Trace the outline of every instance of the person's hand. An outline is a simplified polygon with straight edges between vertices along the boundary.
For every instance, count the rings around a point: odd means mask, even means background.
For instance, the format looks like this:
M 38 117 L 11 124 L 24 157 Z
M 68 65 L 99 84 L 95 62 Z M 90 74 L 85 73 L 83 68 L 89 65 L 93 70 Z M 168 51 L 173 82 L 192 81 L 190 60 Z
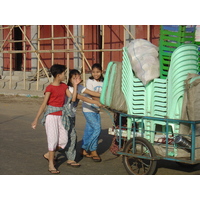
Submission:
M 101 103 L 97 101 L 98 102 L 94 103 L 100 107 L 104 107 L 105 106 L 101 104 Z
M 37 120 L 34 120 L 31 125 L 33 129 L 36 129 L 37 124 Z

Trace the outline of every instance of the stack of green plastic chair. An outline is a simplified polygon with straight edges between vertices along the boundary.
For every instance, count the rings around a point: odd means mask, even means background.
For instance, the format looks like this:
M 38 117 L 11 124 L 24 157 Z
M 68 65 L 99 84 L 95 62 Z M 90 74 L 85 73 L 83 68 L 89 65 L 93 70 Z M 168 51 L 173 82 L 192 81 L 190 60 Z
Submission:
M 160 33 L 159 50 L 160 70 L 160 78 L 162 79 L 166 79 L 167 77 L 170 65 L 172 53 L 173 53 L 175 49 L 183 44 L 187 44 L 188 43 L 192 44 L 194 43 L 195 35 L 195 26 L 191 27 L 184 26 L 178 25 L 162 25 L 160 29 Z
M 127 118 L 127 138 L 130 139 L 131 135 L 132 123 L 137 122 L 139 125 L 139 131 L 145 129 L 144 136 L 146 139 L 153 143 L 155 136 L 155 132 L 156 124 L 161 124 L 165 129 L 165 122 L 158 120 L 149 120 L 141 118 L 141 116 L 148 116 L 162 118 L 181 119 L 182 105 L 183 101 L 184 89 L 184 81 L 187 79 L 188 73 L 198 73 L 198 59 L 199 57 L 198 46 L 194 44 L 184 44 L 175 49 L 172 54 L 171 59 L 170 66 L 167 79 L 157 78 L 153 80 L 148 84 L 144 86 L 141 80 L 136 77 L 134 73 L 128 56 L 126 47 L 123 48 L 122 71 L 121 89 L 124 95 L 127 107 L 127 114 L 134 115 L 136 118 Z M 108 65 L 105 77 L 104 85 L 102 91 L 100 99 L 101 103 L 107 106 L 109 106 L 112 99 L 112 93 L 114 89 L 113 82 L 116 75 L 115 63 L 111 61 Z M 174 133 L 179 133 L 179 124 L 171 123 L 171 130 Z
M 137 115 L 144 115 L 142 116 L 146 115 L 145 105 L 146 95 L 146 90 L 144 86 L 140 80 L 141 79 L 139 79 L 135 77 L 133 79 L 133 85 L 132 102 L 132 114 Z
M 152 94 L 148 96 L 150 97 L 148 98 L 152 98 L 152 107 L 153 107 L 152 111 L 151 116 L 161 118 L 166 118 L 167 114 L 167 79 L 163 79 L 157 78 L 153 80 L 153 87 Z M 163 126 L 163 132 L 165 131 L 164 126 L 165 126 L 165 122 L 164 121 L 156 120 L 152 120 L 151 126 L 151 130 L 155 131 L 156 129 L 156 125 L 158 124 Z
M 148 105 L 152 105 L 152 98 L 150 98 L 153 87 L 153 81 L 148 84 L 144 86 L 141 80 L 135 77 L 127 52 L 127 48 L 125 46 L 123 49 L 122 74 L 122 90 L 126 99 L 128 114 L 139 116 L 151 116 L 152 111 L 153 107 Z M 150 132 L 152 125 L 152 122 L 148 120 L 143 120 L 140 118 L 135 117 L 136 122 L 139 124 L 139 130 L 140 132 L 143 127 L 144 126 L 146 130 L 150 131 L 146 131 L 144 137 L 149 140 L 152 141 L 153 135 L 155 133 Z M 128 119 L 128 123 L 127 124 L 129 130 L 132 126 L 132 122 L 131 119 Z
M 166 79 L 160 79 L 158 78 L 153 80 L 153 89 L 152 93 L 153 103 L 152 105 L 154 109 L 153 110 L 152 116 L 160 118 L 163 118 L 167 116 L 167 83 Z
M 134 74 L 132 70 L 131 64 L 127 53 L 127 49 L 125 48 L 123 48 L 123 52 L 122 69 L 122 90 L 124 94 L 127 106 L 127 114 L 132 114 L 133 101 L 132 99 L 134 86 L 133 83 L 133 79 L 135 78 Z M 133 123 L 131 118 L 127 118 L 127 137 L 129 140 L 131 136 L 131 132 L 132 124 Z M 126 86 L 130 85 L 129 86 L 129 87 Z
M 141 80 L 135 77 L 127 52 L 127 48 L 125 46 L 123 49 L 122 73 L 122 90 L 124 94 L 127 104 L 128 110 L 128 114 L 139 116 L 153 116 L 157 117 L 162 118 L 166 117 L 167 113 L 167 84 L 166 79 L 159 79 L 159 78 L 152 80 L 148 85 L 144 86 Z M 143 131 L 142 130 L 144 126 L 145 130 L 144 137 L 148 140 L 153 143 L 155 135 L 155 128 L 156 124 L 164 125 L 164 122 L 160 121 L 147 120 L 147 119 L 144 120 L 140 118 L 135 117 L 136 122 L 139 124 L 139 131 Z M 131 119 L 128 119 L 128 128 L 131 128 L 131 123 L 132 123 Z
M 186 44 L 177 48 L 172 55 L 169 72 L 168 75 L 167 102 L 167 115 L 169 118 L 176 119 L 181 119 L 182 108 L 184 93 L 184 81 L 187 79 L 188 73 L 193 73 L 198 74 L 198 46 L 194 44 Z M 179 124 L 175 124 L 171 123 L 172 127 L 174 133 L 179 133 Z
M 124 94 L 126 101 L 127 106 L 128 114 L 132 113 L 132 107 L 133 103 L 132 99 L 133 93 L 133 79 L 135 78 L 134 74 L 132 70 L 131 64 L 127 53 L 127 49 L 125 48 L 123 48 L 123 52 L 122 69 L 122 90 Z M 129 85 L 129 87 L 126 86 Z
M 122 74 L 122 90 L 124 94 L 127 104 L 128 108 L 128 114 L 134 115 L 145 116 L 149 116 L 161 118 L 165 118 L 166 117 L 174 119 L 181 119 L 181 114 L 184 91 L 184 81 L 186 80 L 188 73 L 198 73 L 198 49 L 197 45 L 191 44 L 185 44 L 177 48 L 172 55 L 169 73 L 167 79 L 156 78 L 147 85 L 145 87 L 140 80 L 136 78 L 132 70 L 131 64 L 128 58 L 127 51 L 126 47 L 123 49 Z M 153 142 L 155 134 L 147 131 L 155 131 L 156 124 L 161 124 L 164 128 L 165 122 L 158 120 L 138 120 L 141 130 L 143 124 L 145 128 L 145 138 L 152 142 Z M 172 128 L 171 129 L 174 133 L 178 133 L 179 129 L 179 125 L 175 124 L 171 124 Z M 129 125 L 131 127 L 131 121 Z

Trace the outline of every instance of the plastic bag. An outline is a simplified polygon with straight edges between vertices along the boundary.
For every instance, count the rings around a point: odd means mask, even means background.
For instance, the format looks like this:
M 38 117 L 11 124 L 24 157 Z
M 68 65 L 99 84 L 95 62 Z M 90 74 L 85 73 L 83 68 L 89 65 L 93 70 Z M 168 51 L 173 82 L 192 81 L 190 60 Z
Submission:
M 149 82 L 155 78 L 158 78 L 160 75 L 160 66 L 158 56 L 158 47 L 157 47 L 151 43 L 146 40 L 142 39 L 136 39 L 132 41 L 131 41 L 127 47 L 128 54 L 131 64 L 131 65 L 136 77 L 137 77 L 142 81 L 144 85 L 148 84 Z

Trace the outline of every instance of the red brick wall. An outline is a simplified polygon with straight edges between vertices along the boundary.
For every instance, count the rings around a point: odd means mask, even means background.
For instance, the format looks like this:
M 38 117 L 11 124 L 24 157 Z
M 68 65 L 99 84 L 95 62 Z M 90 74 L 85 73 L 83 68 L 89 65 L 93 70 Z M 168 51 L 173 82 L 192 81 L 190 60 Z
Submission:
M 107 49 L 122 49 L 124 45 L 124 30 L 123 26 L 119 25 L 106 25 L 104 26 L 105 32 L 105 41 L 104 48 Z M 117 61 L 121 62 L 122 60 L 122 52 L 120 51 L 112 51 L 108 52 L 105 52 L 104 59 L 104 66 L 106 67 L 109 62 L 112 61 Z
M 124 44 L 124 29 L 122 25 L 104 25 L 104 49 L 119 49 L 123 48 Z M 102 44 L 102 38 L 100 32 L 100 25 L 85 25 L 84 38 L 84 50 L 100 49 Z M 110 61 L 122 61 L 122 51 L 105 51 L 104 54 L 104 70 Z M 151 25 L 150 40 L 152 43 L 158 46 L 159 42 L 160 25 Z M 85 52 L 85 55 L 91 67 L 91 65 L 97 62 L 101 62 L 101 52 Z M 136 31 L 135 35 L 136 39 L 142 38 L 147 40 L 147 25 L 136 25 Z M 65 25 L 54 25 L 54 37 L 62 37 L 67 36 L 67 31 Z M 67 65 L 67 53 L 63 52 L 54 53 L 54 63 L 57 63 Z M 51 25 L 40 25 L 40 38 L 51 38 Z M 51 62 L 52 54 L 50 53 L 41 53 L 40 57 L 45 67 L 50 68 L 52 61 Z M 67 49 L 67 39 L 54 39 L 54 49 Z M 40 50 L 47 50 L 51 49 L 51 39 L 47 40 L 40 40 Z M 31 53 L 26 53 L 26 67 L 27 71 L 31 71 Z M 4 70 L 9 70 L 10 62 L 8 53 L 4 55 Z M 74 69 L 74 54 L 69 52 L 70 58 L 70 69 Z M 26 34 L 29 39 L 31 39 L 31 27 L 27 25 L 26 30 Z M 73 45 L 73 39 L 69 39 L 69 49 L 76 49 Z M 5 39 L 10 29 L 4 29 L 3 34 Z M 4 46 L 4 50 L 9 50 L 9 44 L 7 41 Z M 31 47 L 27 41 L 26 44 L 26 49 L 31 51 Z M 73 25 L 70 25 L 69 28 L 73 35 Z M 89 67 L 87 67 L 87 63 L 85 63 L 86 68 L 86 72 L 90 72 Z M 80 44 L 81 42 L 81 38 L 79 38 Z M 14 60 L 14 53 L 13 55 L 13 62 Z
M 150 42 L 157 46 L 159 45 L 159 37 L 160 29 L 160 25 L 150 25 Z M 147 41 L 147 25 L 136 25 L 136 36 L 135 34 L 136 39 L 146 39 Z

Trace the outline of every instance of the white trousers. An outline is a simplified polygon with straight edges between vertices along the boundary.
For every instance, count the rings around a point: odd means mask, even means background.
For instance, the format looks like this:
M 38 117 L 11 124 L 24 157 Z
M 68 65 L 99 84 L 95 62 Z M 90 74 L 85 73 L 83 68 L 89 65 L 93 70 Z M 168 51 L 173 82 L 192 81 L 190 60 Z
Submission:
M 55 151 L 57 146 L 58 146 L 64 149 L 66 147 L 68 140 L 68 131 L 66 130 L 65 129 L 62 123 L 62 116 L 51 115 L 47 115 L 45 123 L 46 134 L 47 136 L 48 150 L 51 151 Z

